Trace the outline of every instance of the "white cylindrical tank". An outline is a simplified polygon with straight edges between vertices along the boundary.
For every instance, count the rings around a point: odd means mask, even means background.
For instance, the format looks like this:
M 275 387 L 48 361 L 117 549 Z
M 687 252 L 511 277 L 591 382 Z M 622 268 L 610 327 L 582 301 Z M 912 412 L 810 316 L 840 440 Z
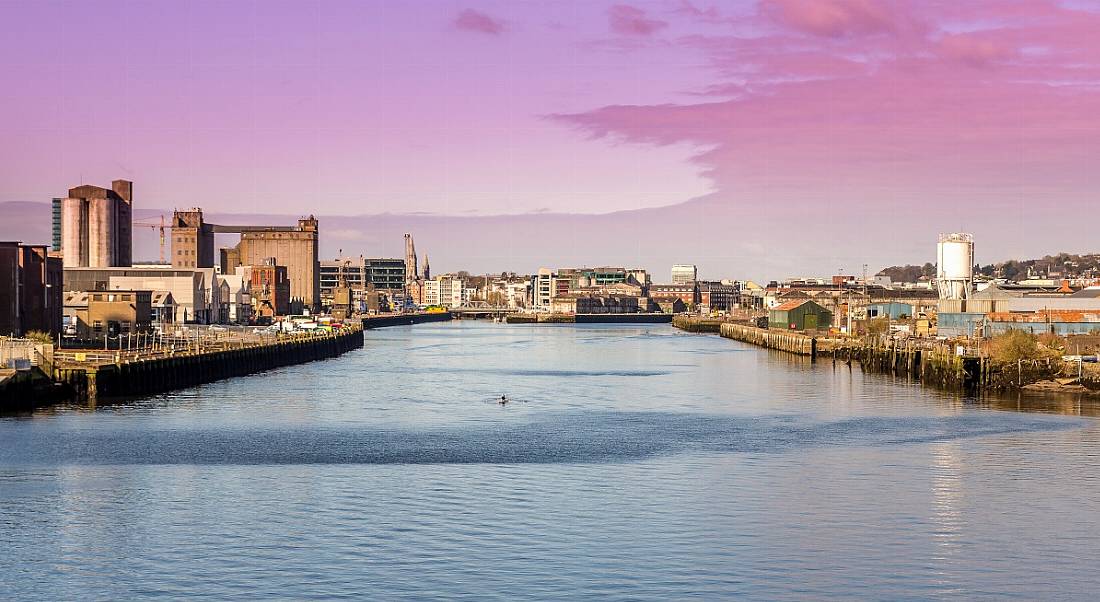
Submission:
M 972 235 L 965 233 L 940 234 L 937 255 L 937 278 L 940 295 L 942 299 L 968 299 L 973 280 L 974 250 L 974 244 Z
M 64 267 L 88 267 L 88 219 L 87 204 L 84 199 L 76 198 L 65 198 L 62 202 L 62 250 Z

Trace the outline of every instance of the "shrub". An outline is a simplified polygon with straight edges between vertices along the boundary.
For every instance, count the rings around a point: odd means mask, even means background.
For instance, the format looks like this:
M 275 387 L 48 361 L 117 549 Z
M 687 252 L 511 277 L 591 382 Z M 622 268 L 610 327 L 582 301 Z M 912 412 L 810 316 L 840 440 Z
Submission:
M 1039 345 L 1039 337 L 1023 331 L 1014 329 L 993 337 L 986 348 L 989 356 L 995 361 L 1004 362 L 1015 362 L 1022 360 L 1042 359 L 1054 355 L 1051 351 Z
M 867 331 L 868 335 L 875 336 L 886 334 L 889 329 L 889 318 L 875 318 L 870 320 L 867 326 Z
M 1066 348 L 1066 342 L 1063 338 L 1051 333 L 1044 333 L 1038 336 L 1038 342 L 1050 350 L 1061 351 Z
M 49 344 L 54 342 L 53 337 L 48 333 L 36 330 L 25 332 L 24 338 L 43 344 Z

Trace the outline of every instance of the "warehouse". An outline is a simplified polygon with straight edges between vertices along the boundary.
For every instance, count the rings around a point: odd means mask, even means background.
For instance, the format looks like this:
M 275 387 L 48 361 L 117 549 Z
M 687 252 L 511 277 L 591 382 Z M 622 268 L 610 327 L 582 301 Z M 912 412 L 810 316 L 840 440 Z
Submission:
M 769 310 L 769 328 L 789 330 L 807 330 L 826 329 L 832 326 L 833 314 L 820 305 L 810 300 L 792 300 Z

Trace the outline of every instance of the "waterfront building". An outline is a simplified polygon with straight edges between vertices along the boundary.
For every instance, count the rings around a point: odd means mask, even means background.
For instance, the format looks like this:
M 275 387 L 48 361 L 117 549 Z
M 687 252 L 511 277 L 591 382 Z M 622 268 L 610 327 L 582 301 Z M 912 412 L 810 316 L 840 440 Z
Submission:
M 916 316 L 913 305 L 897 302 L 878 302 L 867 305 L 865 314 L 868 319 L 882 318 L 884 317 L 893 320 L 898 320 L 904 318 L 911 318 Z
M 63 288 L 63 269 L 61 259 L 49 254 L 45 245 L 25 245 L 12 241 L 0 242 L 0 335 L 11 335 L 20 336 L 30 331 L 40 331 L 50 333 L 60 332 L 62 322 Z
M 396 258 L 340 258 L 333 260 L 324 260 L 319 262 L 319 287 L 323 306 L 331 306 L 333 291 L 339 283 L 341 270 L 351 291 L 363 291 L 373 285 L 376 290 L 388 293 L 396 293 L 404 291 L 406 275 L 404 259 Z
M 250 290 L 250 281 L 243 272 L 238 271 L 232 274 L 219 274 L 215 276 L 215 280 L 224 284 L 224 297 L 221 301 L 225 308 L 223 323 L 238 324 L 248 324 L 251 320 L 252 304 Z
M 151 304 L 151 322 L 163 330 L 169 325 L 175 323 L 175 318 L 177 310 L 176 303 L 170 291 L 152 291 Z
M 214 267 L 214 226 L 204 222 L 202 208 L 191 208 L 183 210 L 174 210 L 171 225 L 172 230 L 171 249 L 172 266 L 176 268 L 201 268 Z M 228 270 L 223 257 L 222 269 L 223 273 Z
M 65 267 L 101 267 L 130 266 L 132 262 L 132 207 L 133 183 L 125 180 L 114 180 L 111 190 L 91 185 L 83 185 L 69 189 L 67 198 L 61 199 L 61 222 L 60 226 L 61 246 Z
M 64 293 L 64 314 L 67 333 L 71 334 L 83 339 L 94 339 L 106 336 L 114 336 L 148 331 L 152 324 L 152 292 L 147 290 L 113 290 L 109 291 L 75 291 Z
M 697 266 L 688 264 L 672 265 L 671 274 L 671 284 L 678 285 L 694 283 L 698 278 L 698 273 Z
M 209 323 L 214 319 L 210 308 L 211 294 L 210 290 L 214 285 L 214 269 L 179 269 L 167 267 L 127 268 L 117 267 L 113 268 L 64 268 L 64 290 L 71 292 L 85 291 L 132 290 L 167 291 L 172 293 L 176 308 L 175 323 Z
M 469 301 L 471 295 L 475 290 L 466 287 L 463 279 L 448 274 L 435 279 L 423 281 L 423 305 L 432 306 L 440 306 L 450 308 L 460 307 Z
M 599 295 L 595 295 L 584 293 L 568 293 L 563 295 L 556 296 L 552 299 L 550 309 L 552 313 L 573 315 L 578 314 L 615 314 L 640 313 L 639 296 Z
M 552 269 L 546 268 L 540 268 L 536 274 L 532 275 L 531 284 L 531 306 L 538 310 L 549 311 L 552 299 L 555 295 L 556 281 L 555 273 Z
M 738 306 L 739 300 L 739 293 L 735 285 L 712 281 L 697 281 L 699 310 L 705 313 L 714 312 L 727 312 Z
M 787 330 L 806 330 L 827 329 L 832 325 L 833 317 L 832 313 L 813 301 L 807 300 L 793 300 L 769 310 L 769 328 Z
M 273 258 L 269 258 L 260 265 L 251 266 L 249 271 L 251 297 L 253 306 L 252 315 L 257 322 L 270 322 L 274 317 L 286 315 L 291 311 L 291 290 L 292 286 L 285 266 L 277 265 Z
M 662 307 L 674 306 L 676 300 L 687 310 L 694 309 L 699 302 L 699 288 L 695 281 L 685 283 L 663 284 L 654 284 L 649 287 L 649 298 Z
M 238 245 L 219 251 L 221 273 L 230 274 L 239 266 L 259 265 L 266 259 L 274 257 L 278 265 L 285 266 L 291 285 L 291 312 L 300 313 L 305 309 L 316 311 L 320 308 L 319 223 L 312 215 L 298 220 L 296 226 L 229 226 L 206 223 L 200 207 L 173 212 L 172 258 L 174 267 L 199 268 L 212 268 L 214 264 L 214 235 L 219 234 L 240 234 Z

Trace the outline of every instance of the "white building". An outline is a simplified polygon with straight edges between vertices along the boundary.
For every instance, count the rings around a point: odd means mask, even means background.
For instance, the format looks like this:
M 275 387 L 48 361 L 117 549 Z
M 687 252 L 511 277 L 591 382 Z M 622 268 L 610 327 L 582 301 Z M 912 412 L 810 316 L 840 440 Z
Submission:
M 160 273 L 150 269 L 151 275 L 110 275 L 108 285 L 109 290 L 135 290 L 166 291 L 170 293 L 175 303 L 175 323 L 208 323 L 215 317 L 211 315 L 209 302 L 210 292 L 205 275 L 201 271 L 167 270 Z M 128 270 L 126 273 L 133 274 L 138 270 Z
M 436 305 L 451 308 L 462 306 L 477 289 L 467 289 L 463 280 L 452 276 L 445 275 L 435 279 L 424 281 L 424 305 Z
M 247 324 L 251 317 L 251 308 L 252 304 L 250 290 L 250 282 L 238 269 L 238 273 L 231 275 L 220 275 L 216 278 L 227 285 L 227 298 L 223 300 L 227 306 L 226 322 L 234 324 Z
M 532 276 L 532 284 L 531 288 L 532 300 L 532 305 L 535 309 L 549 311 L 551 305 L 551 301 L 555 295 L 556 278 L 554 270 L 547 268 L 540 268 L 536 274 Z
M 671 284 L 691 284 L 698 280 L 698 273 L 697 266 L 689 264 L 672 265 L 671 274 Z

